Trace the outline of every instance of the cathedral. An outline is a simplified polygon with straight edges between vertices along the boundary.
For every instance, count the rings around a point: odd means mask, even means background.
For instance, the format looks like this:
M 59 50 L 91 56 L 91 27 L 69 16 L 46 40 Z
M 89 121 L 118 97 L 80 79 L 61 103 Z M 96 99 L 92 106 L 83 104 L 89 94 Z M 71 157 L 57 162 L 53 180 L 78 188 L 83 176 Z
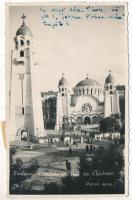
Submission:
M 95 80 L 88 77 L 88 76 L 83 80 L 77 83 L 73 89 L 73 93 L 70 95 L 67 78 L 64 77 L 64 73 L 58 83 L 58 92 L 49 91 L 49 92 L 41 92 L 42 99 L 43 113 L 44 125 L 45 129 L 63 130 L 64 125 L 66 130 L 70 126 L 78 128 L 85 131 L 95 130 L 99 130 L 100 120 L 103 118 L 109 117 L 113 114 L 120 114 L 120 106 L 119 102 L 120 96 L 125 94 L 119 93 L 119 86 L 116 85 L 115 80 L 110 71 L 106 78 L 105 83 L 106 84 L 102 85 Z M 120 91 L 123 91 L 121 86 Z
M 14 42 L 15 46 L 11 54 L 10 86 L 9 93 L 9 118 L 11 135 L 13 134 L 19 140 L 26 140 L 33 141 L 37 138 L 44 137 L 48 134 L 48 130 L 55 133 L 59 131 L 69 131 L 72 129 L 88 131 L 93 130 L 99 130 L 100 120 L 107 117 L 111 116 L 113 114 L 120 114 L 121 110 L 120 101 L 120 97 L 125 96 L 125 91 L 124 87 L 117 85 L 113 76 L 110 71 L 107 77 L 103 86 L 97 81 L 88 76 L 83 80 L 77 83 L 73 88 L 73 92 L 70 93 L 67 79 L 63 73 L 61 78 L 58 82 L 58 88 L 57 92 L 52 91 L 46 92 L 42 92 L 37 94 L 36 90 L 34 95 L 33 84 L 33 74 L 34 68 L 37 65 L 34 59 L 33 40 L 33 35 L 30 29 L 25 23 L 25 15 L 22 16 L 23 21 L 22 25 L 18 29 L 14 38 Z

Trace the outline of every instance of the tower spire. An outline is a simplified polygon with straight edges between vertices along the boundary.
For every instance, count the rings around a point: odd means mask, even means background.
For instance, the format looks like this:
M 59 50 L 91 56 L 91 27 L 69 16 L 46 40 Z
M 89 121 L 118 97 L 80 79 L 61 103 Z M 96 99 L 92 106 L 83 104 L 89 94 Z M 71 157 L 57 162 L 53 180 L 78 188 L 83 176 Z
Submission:
M 25 24 L 25 19 L 26 17 L 24 13 L 23 14 L 21 17 L 23 21 L 23 24 Z

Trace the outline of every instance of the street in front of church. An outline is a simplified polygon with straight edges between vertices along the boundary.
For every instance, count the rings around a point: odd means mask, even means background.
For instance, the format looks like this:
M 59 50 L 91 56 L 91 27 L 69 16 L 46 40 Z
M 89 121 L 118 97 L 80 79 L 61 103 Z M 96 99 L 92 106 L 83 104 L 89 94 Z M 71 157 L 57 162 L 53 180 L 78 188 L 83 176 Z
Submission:
M 104 141 L 96 141 L 92 143 L 82 143 L 84 144 L 79 143 L 76 147 L 75 143 L 74 145 L 70 145 L 70 147 L 63 144 L 60 145 L 56 143 L 50 147 L 45 145 L 41 145 L 31 150 L 31 149 L 25 150 L 27 149 L 18 149 L 16 154 L 14 158 L 16 159 L 20 158 L 23 160 L 23 164 L 26 166 L 30 165 L 30 164 L 33 160 L 37 160 L 39 164 L 39 168 L 36 174 L 29 179 L 26 180 L 23 184 L 23 185 L 29 183 L 34 182 L 38 179 L 42 184 L 61 183 L 61 178 L 64 177 L 68 176 L 66 165 L 66 161 L 68 160 L 71 164 L 71 176 L 79 176 L 79 160 L 80 156 L 86 155 L 90 158 L 94 156 L 94 152 L 101 147 L 105 149 L 108 149 L 110 145 L 114 145 L 115 143 L 114 141 L 106 140 Z M 121 147 L 117 144 L 117 150 L 119 151 Z M 72 152 L 69 152 L 69 148 L 71 148 Z M 92 147 L 92 150 L 90 150 L 90 147 Z M 88 151 L 87 148 L 87 144 L 88 146 Z

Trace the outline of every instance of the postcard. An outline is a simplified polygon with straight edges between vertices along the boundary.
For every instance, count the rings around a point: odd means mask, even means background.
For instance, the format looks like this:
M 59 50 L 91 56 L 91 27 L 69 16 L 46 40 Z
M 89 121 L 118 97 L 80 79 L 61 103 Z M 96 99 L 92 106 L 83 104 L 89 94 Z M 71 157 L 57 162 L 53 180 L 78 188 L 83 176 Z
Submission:
M 27 195 L 32 196 L 61 195 L 97 196 L 106 195 L 128 195 L 128 81 L 128 49 L 127 26 L 127 3 L 68 3 L 64 3 L 7 3 L 6 8 L 6 106 L 6 130 L 8 150 L 8 192 L 10 196 L 23 196 Z

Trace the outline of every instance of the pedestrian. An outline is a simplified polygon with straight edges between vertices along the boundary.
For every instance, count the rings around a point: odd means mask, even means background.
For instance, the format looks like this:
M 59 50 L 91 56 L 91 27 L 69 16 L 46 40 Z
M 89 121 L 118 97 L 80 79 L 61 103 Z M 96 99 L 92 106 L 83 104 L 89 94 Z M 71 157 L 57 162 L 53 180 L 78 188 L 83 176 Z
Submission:
M 68 165 L 68 176 L 71 176 L 71 162 L 69 160 Z
M 70 161 L 66 160 L 66 168 L 68 172 L 68 162 Z
M 94 145 L 93 147 L 93 151 L 94 153 L 96 149 Z
M 86 152 L 87 154 L 89 150 L 89 146 L 87 145 L 86 145 Z
M 50 148 L 50 139 L 48 139 L 48 145 Z
M 53 145 L 53 139 L 51 137 L 51 145 Z
M 78 145 L 78 141 L 76 139 L 76 149 Z
M 72 155 L 72 150 L 70 145 L 69 152 L 69 154 Z
M 93 146 L 91 144 L 90 146 L 90 152 L 94 151 L 93 150 Z
M 71 162 L 67 160 L 66 159 L 66 163 L 67 175 L 70 176 L 71 176 Z

